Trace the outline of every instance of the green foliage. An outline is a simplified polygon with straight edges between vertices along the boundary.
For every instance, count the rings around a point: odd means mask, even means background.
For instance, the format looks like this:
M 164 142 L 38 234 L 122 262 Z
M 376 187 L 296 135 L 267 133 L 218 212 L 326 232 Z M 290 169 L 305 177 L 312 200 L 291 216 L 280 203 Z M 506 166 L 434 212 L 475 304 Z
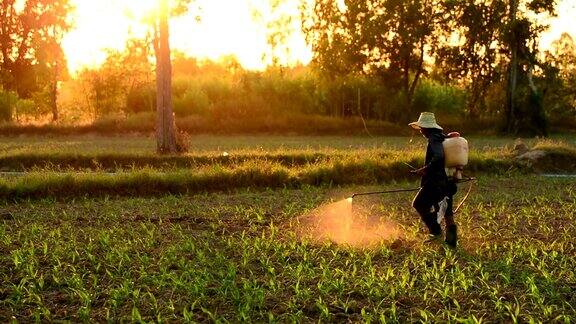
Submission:
M 101 117 L 122 111 L 124 101 L 123 94 L 124 90 L 123 85 L 122 73 L 119 69 L 103 68 L 99 70 L 83 70 L 79 75 L 81 82 L 80 86 L 84 92 L 80 94 L 86 97 L 86 103 L 95 117 Z
M 217 62 L 200 61 L 176 52 L 174 59 L 174 77 L 172 89 L 174 109 L 179 127 L 188 132 L 292 132 L 308 134 L 312 128 L 329 130 L 329 133 L 343 133 L 334 129 L 337 124 L 346 129 L 356 129 L 357 125 L 364 129 L 363 122 L 354 117 L 361 117 L 369 124 L 386 124 L 376 121 L 382 121 L 403 125 L 400 120 L 417 118 L 417 113 L 407 113 L 405 91 L 397 88 L 397 80 L 376 75 L 356 74 L 326 78 L 316 72 L 313 67 L 271 67 L 264 71 L 247 71 L 242 69 L 234 58 L 227 57 Z M 151 80 L 151 66 L 145 59 L 142 52 L 135 49 L 132 54 L 112 53 L 102 68 L 84 71 L 76 82 L 73 103 L 80 102 L 85 111 L 92 111 L 97 119 L 107 118 L 97 122 L 97 128 L 104 130 L 106 124 L 113 124 L 111 131 L 122 131 L 122 127 L 135 124 L 130 120 L 132 115 L 146 112 L 155 113 L 156 88 Z M 432 74 L 422 78 L 414 92 L 412 102 L 418 111 L 434 111 L 443 116 L 456 116 L 478 121 L 478 125 L 491 125 L 490 129 L 481 128 L 488 132 L 495 132 L 505 104 L 505 81 L 492 82 L 482 91 L 481 114 L 474 116 L 469 109 L 470 97 L 474 94 L 467 85 L 457 85 L 453 82 L 443 81 L 442 70 L 435 69 Z M 124 131 L 150 131 L 142 127 L 135 127 Z M 323 116 L 339 117 L 345 120 L 331 120 Z M 537 77 L 538 87 L 546 83 Z M 570 122 L 565 119 L 559 119 L 570 128 Z M 546 102 L 558 100 L 545 98 Z
M 540 64 L 538 54 L 538 37 L 545 28 L 543 22 L 545 17 L 554 14 L 555 4 L 554 0 L 532 1 L 508 1 L 502 0 L 487 2 L 470 0 L 462 1 L 394 1 L 352 0 L 343 2 L 320 0 L 303 5 L 303 29 L 314 52 L 313 64 L 325 77 L 330 78 L 361 74 L 380 77 L 384 85 L 394 90 L 390 98 L 394 98 L 406 113 L 396 116 L 396 120 L 407 121 L 410 115 L 431 108 L 428 102 L 437 98 L 422 98 L 426 87 L 417 90 L 420 78 L 432 72 L 437 80 L 447 80 L 466 88 L 466 104 L 463 111 L 468 118 L 479 118 L 487 108 L 498 113 L 510 132 L 519 132 L 525 129 L 538 129 L 539 135 L 546 135 L 546 119 L 543 113 L 543 100 L 533 100 L 537 97 L 543 97 L 543 92 L 528 81 L 535 66 Z M 496 84 L 502 84 L 507 80 L 503 101 L 506 109 L 499 107 L 487 107 L 486 96 L 489 89 Z M 433 65 L 426 62 L 426 57 L 434 58 Z
M 173 101 L 174 105 L 174 113 L 178 116 L 182 116 L 197 115 L 206 116 L 209 112 L 212 103 L 206 93 L 204 88 L 192 82 L 189 82 L 182 94 L 176 95 L 175 92 Z
M 441 115 L 445 115 L 452 114 L 461 116 L 466 104 L 466 92 L 454 86 L 446 84 L 441 84 L 435 81 L 426 79 L 421 82 L 415 92 L 414 99 L 414 105 L 423 111 L 429 111 L 438 113 Z
M 39 106 L 34 100 L 28 99 L 20 99 L 16 101 L 15 110 L 15 111 L 19 117 L 19 115 L 24 115 L 33 116 L 38 115 L 43 112 L 45 112 L 46 111 L 38 108 L 42 106 Z
M 71 23 L 70 15 L 72 11 L 72 4 L 67 0 L 42 1 L 34 0 L 24 0 L 22 1 L 3 1 L 0 7 L 0 25 L 4 28 L 0 29 L 0 63 L 2 70 L 0 77 L 0 85 L 7 89 L 16 91 L 21 98 L 28 98 L 35 92 L 41 91 L 46 85 L 58 80 L 63 80 L 66 74 L 65 61 L 60 43 L 64 34 L 71 28 Z M 16 8 L 20 5 L 21 9 Z
M 106 61 L 98 68 L 85 69 L 80 72 L 75 82 L 77 94 L 82 99 L 77 101 L 83 102 L 85 108 L 89 108 L 95 118 L 99 118 L 110 115 L 135 113 L 155 110 L 156 103 L 155 87 L 152 86 L 152 66 L 149 60 L 149 52 L 147 44 L 143 40 L 131 39 L 126 42 L 126 48 L 122 51 L 109 51 Z
M 13 119 L 17 119 L 22 115 L 38 115 L 38 104 L 34 100 L 28 99 L 22 99 L 18 97 L 17 93 L 12 91 L 8 91 L 4 90 L 0 86 L 0 121 L 12 121 Z
M 128 91 L 126 98 L 125 110 L 127 114 L 136 114 L 146 112 L 154 112 L 156 109 L 156 97 L 155 88 L 150 84 L 143 84 L 138 87 L 133 88 Z
M 452 44 L 441 45 L 438 60 L 448 78 L 462 81 L 467 85 L 469 93 L 468 112 L 472 118 L 476 118 L 485 107 L 487 90 L 494 84 L 506 84 L 504 107 L 500 113 L 506 132 L 545 136 L 548 131 L 542 105 L 544 91 L 531 81 L 535 67 L 544 65 L 539 58 L 538 38 L 546 28 L 544 23 L 547 17 L 553 16 L 556 4 L 555 0 L 531 1 L 515 0 L 511 1 L 503 0 L 488 2 L 468 1 L 450 1 L 446 6 L 449 17 L 448 31 L 458 31 L 448 37 L 452 39 Z
M 507 10 L 507 1 L 494 1 L 490 3 L 474 1 L 451 1 L 445 3 L 445 9 L 450 18 L 446 23 L 445 30 L 450 31 L 457 31 L 455 35 L 451 35 L 453 44 L 442 44 L 438 49 L 438 54 L 436 58 L 436 70 L 449 80 L 457 80 L 466 85 L 468 96 L 466 112 L 472 116 L 476 116 L 486 108 L 485 96 L 492 85 L 497 84 L 505 67 L 501 64 L 496 64 L 497 60 L 501 59 L 501 52 L 506 52 L 500 39 L 504 35 L 503 31 Z
M 206 66 L 201 66 L 197 69 L 207 72 L 185 77 L 180 76 L 176 78 L 173 85 L 174 107 L 176 114 L 182 116 L 193 115 L 208 116 L 217 122 L 228 119 L 263 117 L 267 114 L 282 115 L 302 113 L 316 113 L 314 98 L 314 82 L 307 73 L 299 73 L 295 70 L 284 72 L 273 69 L 262 72 L 256 72 L 242 71 L 233 73 L 226 70 L 221 70 L 217 73 L 223 73 L 224 77 L 211 74 L 216 72 L 210 63 Z
M 16 104 L 19 99 L 17 95 L 13 92 L 4 90 L 5 89 L 0 88 L 0 121 L 11 121 L 13 116 L 14 108 Z
M 564 124 L 570 127 L 569 121 L 576 120 L 576 45 L 570 34 L 564 33 L 559 39 L 553 42 L 551 48 L 546 53 L 546 58 L 548 65 L 546 71 L 546 78 L 542 81 L 546 90 L 545 105 L 548 115 L 553 122 Z
M 387 80 L 387 85 L 401 91 L 404 98 L 403 108 L 413 112 L 413 95 L 420 78 L 425 71 L 424 58 L 428 56 L 434 56 L 443 23 L 440 3 L 433 1 L 374 1 L 368 0 L 340 2 L 323 0 L 312 3 L 311 7 L 304 6 L 303 11 L 305 13 L 303 27 L 307 40 L 312 46 L 314 53 L 313 63 L 328 78 L 353 74 L 369 74 Z M 406 120 L 408 114 L 403 114 L 402 121 Z

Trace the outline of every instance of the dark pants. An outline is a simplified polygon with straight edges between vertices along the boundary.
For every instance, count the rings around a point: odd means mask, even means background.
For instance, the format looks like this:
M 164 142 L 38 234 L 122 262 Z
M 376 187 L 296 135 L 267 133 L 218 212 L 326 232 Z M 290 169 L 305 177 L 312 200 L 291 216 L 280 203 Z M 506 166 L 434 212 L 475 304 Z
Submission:
M 437 221 L 437 212 L 439 209 L 439 203 L 447 196 L 447 209 L 444 217 L 447 227 L 453 225 L 454 225 L 453 204 L 453 197 L 457 189 L 455 182 L 450 181 L 445 184 L 430 183 L 423 186 L 419 191 L 413 201 L 413 206 L 417 211 L 429 230 L 430 234 L 437 235 L 441 234 L 442 230 L 440 225 Z

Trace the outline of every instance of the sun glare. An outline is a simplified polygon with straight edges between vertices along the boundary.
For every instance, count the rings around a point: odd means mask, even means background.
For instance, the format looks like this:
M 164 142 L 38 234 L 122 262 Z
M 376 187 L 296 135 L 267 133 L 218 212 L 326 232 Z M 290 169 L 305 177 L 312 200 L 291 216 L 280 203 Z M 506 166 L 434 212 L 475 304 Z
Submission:
M 216 60 L 223 56 L 234 55 L 246 69 L 262 69 L 266 66 L 263 57 L 269 50 L 267 40 L 266 19 L 273 15 L 265 10 L 269 7 L 270 0 L 196 0 L 193 11 L 183 16 L 171 19 L 171 44 L 172 48 L 198 58 L 206 58 Z M 129 37 L 143 37 L 147 30 L 143 22 L 155 9 L 159 0 L 70 0 L 76 8 L 74 15 L 75 28 L 63 38 L 63 47 L 68 60 L 69 70 L 74 74 L 83 67 L 97 66 L 106 59 L 107 49 L 120 50 L 124 48 L 126 41 Z M 311 49 L 306 44 L 300 28 L 300 18 L 298 10 L 299 1 L 287 0 L 282 6 L 284 12 L 292 17 L 292 25 L 288 28 L 293 31 L 286 44 L 289 52 L 279 61 L 283 64 L 308 63 L 312 56 Z M 576 25 L 572 24 L 572 19 L 576 12 L 573 0 L 562 0 L 559 5 L 559 17 L 551 20 L 551 30 L 543 35 L 541 45 L 545 48 L 564 31 L 569 32 L 576 38 Z M 263 11 L 259 16 L 264 18 L 257 19 L 253 13 L 256 8 Z
M 145 19 L 151 15 L 157 9 L 158 5 L 158 0 L 140 0 L 136 1 L 126 0 L 120 0 L 121 6 L 123 8 L 127 18 L 131 18 L 136 20 L 140 20 Z
M 259 21 L 254 16 L 254 9 L 267 8 L 268 0 L 196 0 L 194 7 L 200 9 L 171 20 L 171 45 L 173 49 L 181 51 L 191 56 L 216 60 L 223 56 L 234 55 L 246 69 L 262 69 L 266 66 L 262 59 L 268 48 L 266 22 Z M 122 50 L 128 37 L 143 37 L 147 30 L 142 22 L 155 10 L 158 0 L 71 0 L 76 7 L 75 18 L 75 29 L 65 36 L 63 43 L 64 50 L 67 56 L 70 72 L 75 73 L 83 67 L 97 66 L 106 59 L 106 49 Z M 281 59 L 282 64 L 308 63 L 311 58 L 311 50 L 306 44 L 303 36 L 299 30 L 299 19 L 294 19 L 290 29 L 295 31 L 288 40 L 289 56 Z M 298 1 L 291 1 L 285 9 L 292 17 L 299 18 Z M 262 16 L 267 16 L 268 12 L 263 12 Z

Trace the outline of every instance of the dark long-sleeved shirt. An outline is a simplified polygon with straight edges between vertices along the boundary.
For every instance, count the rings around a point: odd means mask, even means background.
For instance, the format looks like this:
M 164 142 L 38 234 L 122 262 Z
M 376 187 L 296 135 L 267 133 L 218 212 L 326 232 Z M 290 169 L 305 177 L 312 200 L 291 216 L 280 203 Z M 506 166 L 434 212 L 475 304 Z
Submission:
M 428 142 L 425 160 L 425 166 L 426 170 L 424 175 L 421 180 L 421 186 L 438 185 L 442 185 L 446 183 L 448 179 L 444 168 L 445 162 L 444 155 L 443 142 L 446 137 L 440 130 L 432 130 L 428 137 Z

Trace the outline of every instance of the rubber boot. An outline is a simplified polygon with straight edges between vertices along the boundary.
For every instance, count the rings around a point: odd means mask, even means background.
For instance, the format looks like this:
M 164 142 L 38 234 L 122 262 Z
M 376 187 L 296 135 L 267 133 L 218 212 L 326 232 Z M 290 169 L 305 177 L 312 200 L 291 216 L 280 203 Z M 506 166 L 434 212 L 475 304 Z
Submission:
M 457 226 L 453 224 L 454 225 L 450 225 L 447 227 L 446 234 L 445 243 L 449 246 L 453 248 L 456 248 L 457 246 Z
M 440 225 L 437 221 L 437 217 L 436 213 L 431 213 L 427 215 L 426 224 L 427 225 L 431 235 L 441 235 L 442 233 L 442 229 Z
M 423 219 L 423 220 L 426 225 L 428 229 L 430 234 L 430 238 L 425 241 L 427 242 L 432 241 L 436 241 L 442 234 L 442 230 L 440 225 L 437 221 L 437 217 L 435 213 L 427 213 Z

